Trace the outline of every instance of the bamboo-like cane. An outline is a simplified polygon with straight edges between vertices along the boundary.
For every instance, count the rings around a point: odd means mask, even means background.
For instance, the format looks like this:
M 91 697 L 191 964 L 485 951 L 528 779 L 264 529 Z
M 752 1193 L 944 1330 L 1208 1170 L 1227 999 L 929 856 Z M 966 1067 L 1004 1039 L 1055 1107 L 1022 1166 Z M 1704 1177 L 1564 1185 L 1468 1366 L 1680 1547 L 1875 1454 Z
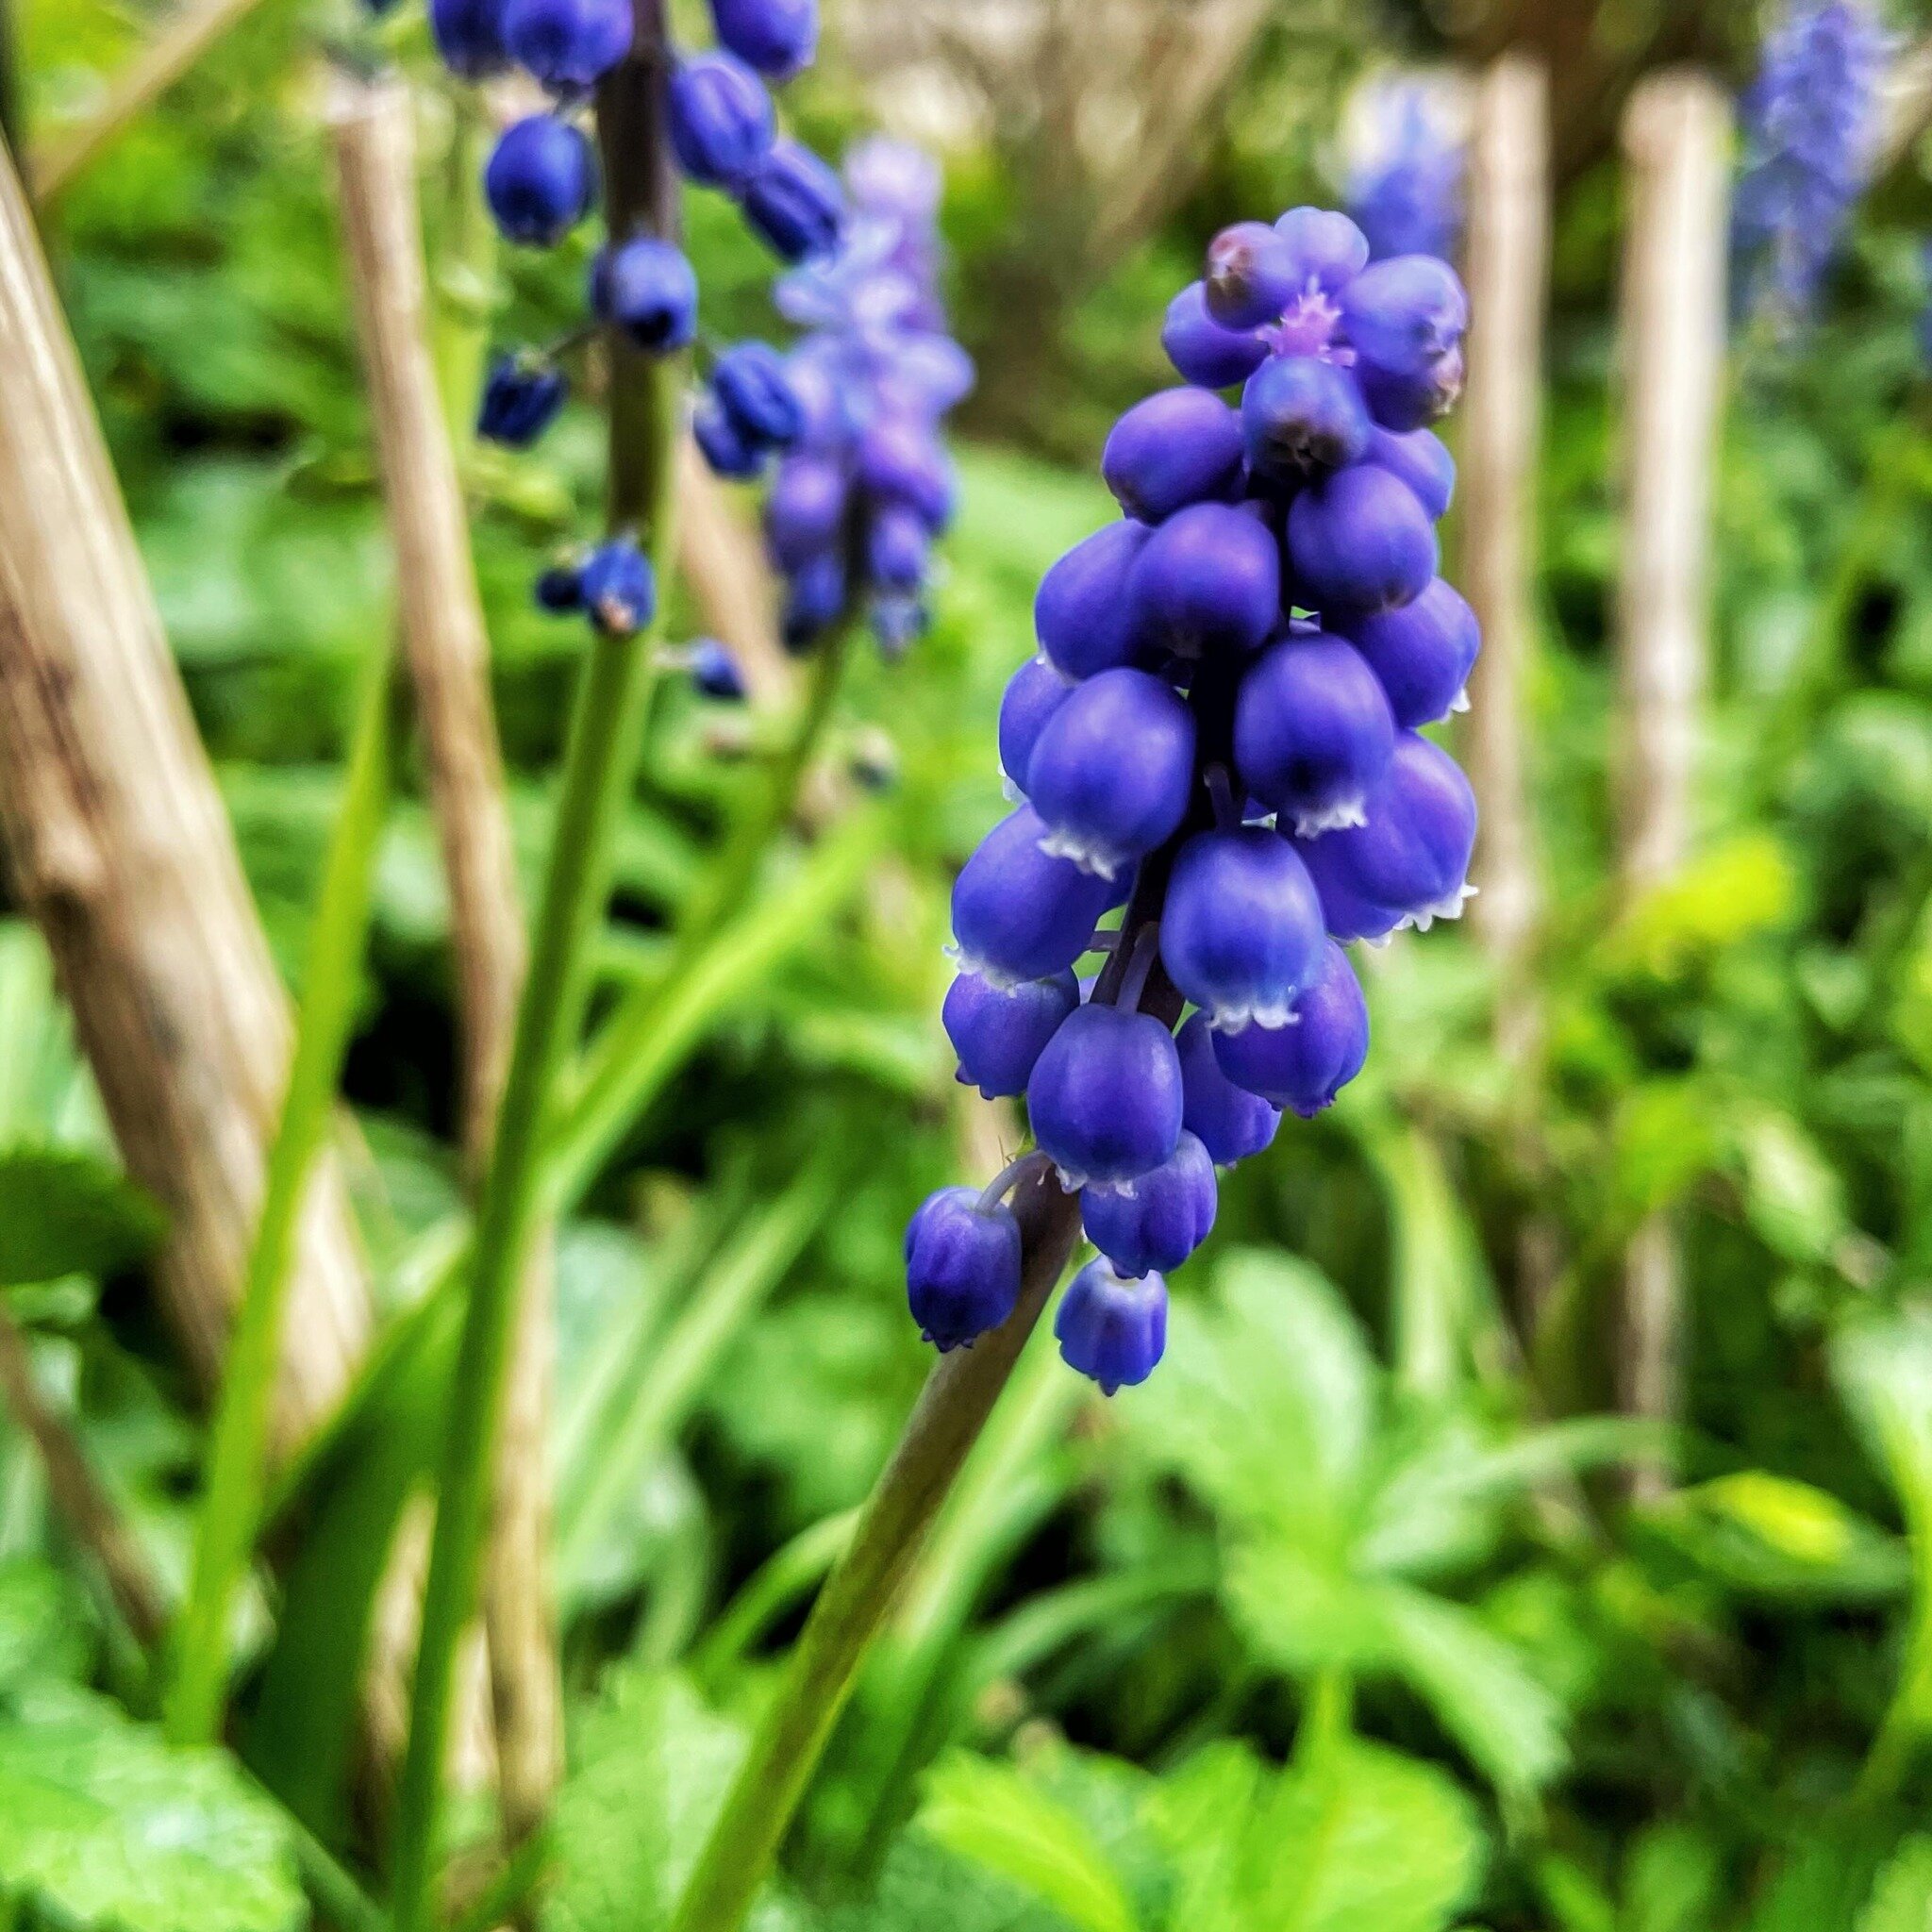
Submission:
M 17 178 L 0 160 L 0 841 L 19 896 L 43 930 L 128 1171 L 168 1208 L 171 1230 L 157 1270 L 161 1309 L 201 1387 L 215 1384 L 262 1189 L 265 1138 L 275 1116 L 290 1055 L 289 1011 L 238 861 L 231 830 L 194 727 Z M 276 1446 L 286 1449 L 336 1403 L 365 1343 L 370 1322 L 365 1277 L 338 1170 L 325 1159 L 307 1200 L 275 1415 Z
M 472 1174 L 486 1160 L 526 958 L 512 838 L 489 680 L 489 644 L 472 557 L 460 480 L 431 349 L 429 291 L 418 212 L 413 112 L 407 86 L 395 79 L 358 88 L 336 122 L 353 280 L 385 496 L 395 547 L 400 617 L 449 895 L 463 1049 L 463 1133 Z M 544 1447 L 550 1360 L 548 1243 L 536 1246 L 525 1276 L 502 1437 L 494 1523 L 486 1560 L 485 1612 L 496 1710 L 496 1756 L 505 1819 L 513 1838 L 523 1838 L 543 1816 L 561 1767 L 561 1701 L 548 1588 L 549 1507 Z
M 1630 184 L 1621 321 L 1624 401 L 1623 429 L 1627 491 L 1616 619 L 1619 730 L 1619 878 L 1626 899 L 1640 895 L 1677 872 L 1692 846 L 1699 721 L 1706 682 L 1711 483 L 1724 336 L 1730 110 L 1726 95 L 1701 71 L 1674 70 L 1651 76 L 1634 92 L 1625 113 L 1623 140 Z M 1680 1245 L 1669 1213 L 1660 1211 L 1641 1225 L 1624 1254 L 1624 1326 L 1619 1357 L 1620 1397 L 1632 1413 L 1668 1422 L 1681 1406 L 1684 1312 Z M 1637 1493 L 1655 1495 L 1668 1484 L 1668 1469 L 1655 1462 L 1636 1472 Z

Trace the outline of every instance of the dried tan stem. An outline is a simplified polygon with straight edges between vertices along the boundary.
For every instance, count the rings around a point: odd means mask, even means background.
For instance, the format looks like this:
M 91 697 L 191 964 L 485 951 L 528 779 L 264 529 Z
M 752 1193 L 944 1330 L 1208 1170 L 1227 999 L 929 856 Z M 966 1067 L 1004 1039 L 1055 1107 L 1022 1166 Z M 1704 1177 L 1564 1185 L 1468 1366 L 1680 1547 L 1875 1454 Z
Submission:
M 208 761 L 199 742 L 17 177 L 0 159 L 0 838 L 19 894 L 43 931 L 128 1171 L 169 1209 L 171 1232 L 157 1267 L 161 1309 L 201 1387 L 216 1381 L 262 1185 L 265 1145 L 289 1062 L 290 1019 Z M 275 1416 L 276 1446 L 284 1450 L 335 1405 L 366 1341 L 370 1321 L 364 1274 L 337 1166 L 321 1164 L 306 1203 Z
M 1619 874 L 1626 898 L 1640 895 L 1676 872 L 1691 849 L 1701 703 L 1707 681 L 1709 520 L 1725 317 L 1725 268 L 1730 111 L 1725 94 L 1702 72 L 1679 69 L 1650 77 L 1634 92 L 1624 116 L 1624 142 L 1631 184 L 1623 288 L 1624 424 L 1627 496 L 1616 617 L 1620 743 Z M 1664 1421 L 1676 1415 L 1681 1402 L 1684 1310 L 1676 1232 L 1667 1212 L 1658 1211 L 1639 1229 L 1626 1253 L 1619 1392 L 1632 1412 Z M 1636 1473 L 1638 1494 L 1656 1494 L 1667 1485 L 1669 1472 L 1658 1462 Z
M 799 681 L 794 665 L 781 649 L 774 619 L 775 591 L 760 540 L 738 511 L 688 437 L 680 446 L 676 485 L 680 506 L 678 546 L 679 571 L 711 632 L 731 650 L 746 678 L 748 695 L 755 706 L 781 708 L 791 700 Z
M 475 573 L 459 476 L 430 349 L 430 302 L 418 212 L 413 115 L 407 88 L 396 80 L 345 89 L 335 129 L 346 237 L 385 494 L 395 545 L 400 615 L 449 893 L 464 1064 L 463 1134 L 473 1174 L 487 1158 L 526 957 L 511 831 L 489 680 L 489 643 Z M 561 1768 L 561 1697 L 548 1582 L 549 1507 L 545 1449 L 550 1347 L 548 1245 L 540 1245 L 525 1280 L 483 1598 L 496 1713 L 498 1766 L 506 1824 L 520 1839 L 543 1817 Z

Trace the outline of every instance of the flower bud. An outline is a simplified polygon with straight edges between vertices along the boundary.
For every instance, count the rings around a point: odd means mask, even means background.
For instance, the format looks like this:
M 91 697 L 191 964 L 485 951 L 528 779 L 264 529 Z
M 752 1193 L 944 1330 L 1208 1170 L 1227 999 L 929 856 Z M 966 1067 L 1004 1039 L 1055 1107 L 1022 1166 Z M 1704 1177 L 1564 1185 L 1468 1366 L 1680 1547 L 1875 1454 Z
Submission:
M 790 575 L 781 620 L 781 640 L 788 650 L 796 656 L 805 652 L 836 623 L 845 608 L 848 586 L 844 562 L 837 551 L 829 551 L 807 559 Z
M 552 566 L 541 573 L 535 582 L 533 595 L 538 608 L 551 614 L 565 614 L 581 609 L 583 602 L 581 563 L 570 562 Z
M 868 582 L 892 591 L 915 591 L 924 582 L 930 562 L 931 541 L 925 521 L 906 504 L 888 501 L 880 505 L 870 518 L 865 534 L 865 573 Z
M 719 41 L 737 57 L 769 78 L 778 82 L 791 77 L 810 64 L 815 55 L 818 33 L 818 0 L 710 0 L 713 22 Z
M 1026 1088 L 1028 1115 L 1038 1145 L 1055 1161 L 1069 1188 L 1136 1181 L 1173 1157 L 1180 1135 L 1183 1100 L 1178 1057 L 1171 1032 L 1153 1015 L 1089 1003 L 1069 1015 L 1040 1056 Z
M 1155 524 L 1191 503 L 1228 499 L 1238 485 L 1243 455 L 1240 417 L 1217 396 L 1202 388 L 1183 387 L 1158 391 L 1128 409 L 1113 425 L 1103 451 L 1102 473 L 1108 487 L 1128 516 Z
M 982 1208 L 978 1190 L 951 1186 L 930 1194 L 908 1223 L 906 1238 L 908 1302 L 924 1338 L 946 1353 L 1004 1324 L 1018 1301 L 1022 1282 L 1023 1242 L 1017 1219 L 1005 1204 Z
M 1081 1195 L 1082 1222 L 1088 1237 L 1123 1277 L 1170 1272 L 1183 1264 L 1212 1230 L 1218 1205 L 1218 1188 L 1213 1162 L 1198 1138 L 1184 1128 L 1171 1159 L 1124 1189 L 1091 1184 Z
M 1108 525 L 1071 548 L 1044 574 L 1035 599 L 1035 629 L 1042 653 L 1069 678 L 1080 678 L 1133 662 L 1141 653 L 1128 589 L 1129 572 L 1150 534 L 1147 526 L 1129 518 Z
M 695 335 L 698 293 L 696 278 L 688 258 L 675 244 L 648 236 L 638 236 L 600 250 L 591 266 L 590 291 L 591 308 L 599 319 L 623 330 L 637 347 L 653 354 L 668 353 L 686 346 Z
M 975 1086 L 987 1099 L 1023 1095 L 1038 1058 L 1063 1021 L 1080 1005 L 1080 991 L 1071 968 L 1050 977 L 996 985 L 976 973 L 962 973 L 955 978 L 942 1006 L 942 1022 L 959 1061 L 958 1078 L 963 1084 Z
M 528 448 L 551 424 L 568 397 L 569 382 L 561 369 L 515 354 L 499 357 L 490 367 L 475 425 L 477 437 L 515 449 Z
M 1303 205 L 1282 214 L 1274 225 L 1291 252 L 1294 286 L 1298 292 L 1312 284 L 1321 293 L 1336 297 L 1363 269 L 1369 259 L 1369 242 L 1357 225 L 1344 213 Z
M 1471 607 L 1446 580 L 1438 577 L 1410 604 L 1377 613 L 1340 616 L 1336 626 L 1353 642 L 1382 685 L 1396 724 L 1408 730 L 1440 720 L 1467 702 L 1462 694 L 1481 646 L 1478 623 Z
M 704 637 L 691 645 L 690 672 L 693 687 L 704 695 L 726 702 L 741 702 L 747 694 L 742 674 L 732 652 L 718 640 Z
M 1137 1279 L 1121 1276 L 1104 1257 L 1089 1264 L 1071 1281 L 1056 1313 L 1055 1331 L 1065 1362 L 1096 1382 L 1106 1395 L 1144 1381 L 1160 1360 L 1166 1342 L 1167 1293 L 1164 1278 L 1157 1273 Z
M 1289 1024 L 1294 1002 L 1318 970 L 1325 941 L 1321 903 L 1304 866 L 1288 841 L 1271 828 L 1245 827 L 1199 833 L 1185 843 L 1175 858 L 1159 926 L 1160 956 L 1176 988 L 1220 1029 L 1235 1030 L 1252 1024 L 1274 1028 Z
M 838 543 L 846 510 L 849 488 L 840 465 L 824 458 L 794 454 L 780 464 L 764 507 L 764 522 L 768 546 L 775 565 L 782 571 L 794 571 Z
M 1191 710 L 1167 683 L 1142 671 L 1119 667 L 1076 686 L 1041 730 L 1028 763 L 1026 791 L 1047 831 L 1045 848 L 1088 871 L 1109 875 L 1160 844 L 1177 829 L 1185 814 L 1192 774 L 1195 734 Z
M 1259 647 L 1280 622 L 1282 595 L 1279 548 L 1263 523 L 1246 509 L 1220 504 L 1199 504 L 1181 510 L 1152 533 L 1133 564 L 1122 624 L 1141 644 L 1191 659 L 1219 654 L 1241 657 Z
M 429 21 L 436 46 L 445 65 L 456 75 L 474 82 L 502 72 L 510 58 L 504 40 L 504 0 L 429 0 Z
M 1214 322 L 1230 330 L 1254 329 L 1279 317 L 1303 282 L 1296 252 L 1291 242 L 1268 223 L 1251 221 L 1234 224 L 1219 232 L 1208 244 L 1204 280 L 1206 309 Z
M 504 18 L 504 39 L 513 57 L 545 87 L 558 93 L 585 92 L 622 59 L 631 47 L 634 26 L 631 0 L 507 0 Z
M 1373 427 L 1365 460 L 1394 475 L 1409 487 L 1431 520 L 1439 520 L 1447 513 L 1453 500 L 1457 473 L 1456 460 L 1441 439 L 1425 427 L 1400 433 L 1376 425 Z
M 580 130 L 550 114 L 536 114 L 512 124 L 500 136 L 485 167 L 485 195 L 500 232 L 509 241 L 532 246 L 554 246 L 588 210 L 595 190 L 595 165 L 590 143 Z
M 1026 659 L 1011 676 L 1003 694 L 998 720 L 998 748 L 1003 772 L 1013 786 L 1024 792 L 1031 755 L 1041 731 L 1075 686 L 1044 658 L 1037 655 Z
M 787 373 L 784 358 L 770 345 L 755 340 L 733 344 L 720 354 L 711 373 L 711 391 L 741 440 L 752 446 L 789 447 L 797 440 L 803 427 L 803 410 Z
M 736 189 L 748 178 L 775 142 L 775 115 L 771 97 L 756 73 L 730 53 L 715 52 L 686 59 L 672 77 L 668 94 L 669 136 L 680 168 L 688 178 L 702 185 Z
M 1368 448 L 1373 426 L 1361 394 L 1350 374 L 1332 363 L 1310 356 L 1275 356 L 1264 362 L 1245 384 L 1241 411 L 1243 436 L 1251 468 L 1277 477 L 1298 477 L 1318 470 L 1339 468 L 1357 460 Z
M 1212 1034 L 1211 1050 L 1223 1073 L 1233 1083 L 1307 1119 L 1327 1108 L 1366 1061 L 1370 1022 L 1359 984 L 1340 944 L 1328 942 L 1320 974 L 1298 1001 L 1295 1024 L 1278 1029 L 1248 1028 L 1237 1033 Z
M 1360 463 L 1310 484 L 1289 507 L 1286 526 L 1287 554 L 1298 584 L 1324 612 L 1344 609 L 1374 610 L 1406 603 L 1421 593 L 1437 572 L 1438 547 L 1432 524 L 1412 491 L 1388 470 Z
M 1468 325 L 1467 298 L 1452 267 L 1432 256 L 1410 254 L 1374 263 L 1352 281 L 1341 295 L 1342 326 L 1357 356 L 1357 373 L 1373 412 L 1386 426 L 1401 431 L 1412 430 L 1447 412 L 1459 393 L 1462 380 L 1461 342 Z
M 843 192 L 836 174 L 821 158 L 795 141 L 781 138 L 774 144 L 743 186 L 741 206 L 747 221 L 757 234 L 783 259 L 793 263 L 832 251 L 838 241 L 843 215 Z
M 1197 281 L 1179 291 L 1168 308 L 1161 336 L 1162 347 L 1185 382 L 1208 389 L 1224 389 L 1244 381 L 1266 358 L 1269 349 L 1259 335 L 1224 328 L 1208 312 L 1205 284 Z
M 742 480 L 757 476 L 764 467 L 767 452 L 763 445 L 748 441 L 715 397 L 708 396 L 700 401 L 692 413 L 692 436 L 712 473 L 723 477 Z
M 1234 735 L 1235 762 L 1247 791 L 1282 818 L 1283 826 L 1307 838 L 1361 821 L 1367 798 L 1388 769 L 1396 732 L 1387 698 L 1369 666 L 1350 644 L 1324 631 L 1297 631 L 1270 648 L 1244 675 L 1237 696 Z
M 1064 971 L 1090 949 L 1094 924 L 1111 902 L 1109 882 L 1041 849 L 1047 830 L 1033 808 L 1024 805 L 995 826 L 960 870 L 952 892 L 952 923 L 962 967 L 997 981 L 1046 978 Z
M 932 532 L 941 531 L 951 520 L 957 489 L 952 464 L 936 432 L 928 425 L 902 416 L 887 416 L 871 423 L 861 439 L 856 462 L 860 486 L 874 498 L 904 504 L 913 509 Z
M 1280 1109 L 1260 1096 L 1235 1085 L 1223 1072 L 1214 1052 L 1214 1038 L 1206 1014 L 1198 1011 L 1188 1018 L 1175 1039 L 1182 1073 L 1184 1130 L 1199 1139 L 1217 1166 L 1230 1166 L 1265 1149 L 1273 1141 L 1279 1124 Z
M 578 577 L 580 601 L 595 627 L 608 636 L 625 638 L 643 628 L 655 615 L 657 597 L 653 567 L 633 541 L 619 538 L 597 548 L 583 563 Z

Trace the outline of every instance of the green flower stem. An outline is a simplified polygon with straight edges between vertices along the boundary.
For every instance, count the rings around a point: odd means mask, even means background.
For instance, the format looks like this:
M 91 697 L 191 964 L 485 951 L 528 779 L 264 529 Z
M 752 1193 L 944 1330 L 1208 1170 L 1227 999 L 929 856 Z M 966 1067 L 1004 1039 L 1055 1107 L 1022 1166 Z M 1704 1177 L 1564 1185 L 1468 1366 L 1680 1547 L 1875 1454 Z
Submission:
M 374 866 L 392 786 L 394 640 L 391 631 L 364 673 L 342 798 L 328 851 L 309 941 L 287 1088 L 268 1162 L 262 1201 L 209 1440 L 188 1596 L 173 1639 L 172 1678 L 163 1702 L 167 1734 L 177 1744 L 202 1743 L 216 1735 L 229 1673 L 228 1629 L 233 1597 L 250 1561 L 266 1491 L 270 1421 L 298 1221 L 313 1162 L 325 1136 L 360 982 Z
M 692 1653 L 690 1669 L 702 1685 L 719 1686 L 780 1614 L 804 1594 L 821 1583 L 851 1541 L 860 1512 L 853 1507 L 820 1519 L 781 1546 L 746 1580 Z
M 674 1914 L 670 1932 L 739 1932 L 774 1857 L 847 1695 L 865 1650 L 890 1609 L 937 1513 L 1008 1378 L 1071 1254 L 1078 1227 L 1077 1203 L 1047 1174 L 1026 1182 L 1013 1201 L 1024 1242 L 1022 1294 L 1014 1313 L 999 1330 L 943 1357 L 932 1372 L 897 1448 L 864 1506 L 851 1543 L 828 1577 Z
M 434 267 L 433 354 L 439 387 L 459 468 L 467 462 L 473 442 L 491 321 L 497 305 L 498 237 L 482 198 L 482 173 L 495 133 L 488 106 L 476 88 L 457 82 L 447 89 L 451 130 L 441 192 L 441 220 Z

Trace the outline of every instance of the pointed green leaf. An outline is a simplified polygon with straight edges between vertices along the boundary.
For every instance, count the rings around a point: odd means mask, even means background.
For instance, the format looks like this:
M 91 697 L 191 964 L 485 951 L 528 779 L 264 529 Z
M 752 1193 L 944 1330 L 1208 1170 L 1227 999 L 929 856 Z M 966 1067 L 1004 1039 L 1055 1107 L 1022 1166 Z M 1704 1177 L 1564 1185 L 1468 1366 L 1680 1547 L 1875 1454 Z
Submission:
M 0 1288 L 50 1281 L 68 1274 L 107 1274 L 141 1259 L 157 1245 L 166 1225 L 160 1208 L 113 1165 L 94 1154 L 48 1146 L 18 1145 L 0 1151 Z

